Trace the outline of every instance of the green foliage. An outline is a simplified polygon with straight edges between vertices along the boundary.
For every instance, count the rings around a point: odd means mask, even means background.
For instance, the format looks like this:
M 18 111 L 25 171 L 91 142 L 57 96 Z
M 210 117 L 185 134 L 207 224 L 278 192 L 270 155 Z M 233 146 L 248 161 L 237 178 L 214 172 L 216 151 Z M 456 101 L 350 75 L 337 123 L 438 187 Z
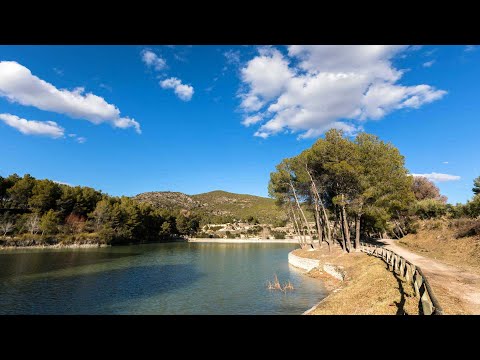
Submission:
M 277 239 L 285 239 L 285 237 L 286 233 L 282 231 L 272 231 L 271 233 L 274 238 Z
M 426 200 L 417 201 L 413 206 L 413 213 L 421 219 L 429 219 L 438 217 L 443 216 L 447 214 L 447 205 L 441 201 L 433 199 L 424 199 Z
M 213 191 L 207 193 L 190 196 L 182 193 L 174 192 L 150 192 L 137 195 L 135 199 L 150 204 L 156 208 L 163 208 L 175 211 L 185 209 L 198 216 L 201 226 L 208 224 L 222 224 L 245 220 L 252 217 L 261 223 L 272 223 L 278 219 L 286 219 L 286 215 L 283 210 L 278 208 L 275 204 L 274 200 L 257 196 L 230 193 L 223 191 Z
M 198 218 L 195 216 L 189 216 L 179 215 L 176 219 L 176 225 L 178 230 L 180 234 L 185 235 L 191 236 L 197 232 L 199 228 L 199 223 L 200 225 Z
M 29 207 L 38 212 L 42 214 L 46 212 L 50 209 L 55 209 L 57 200 L 61 197 L 61 191 L 60 186 L 52 181 L 48 180 L 36 180 L 32 190 L 32 194 L 28 201 Z
M 35 185 L 35 179 L 28 174 L 25 174 L 24 177 L 16 181 L 13 186 L 7 189 L 8 202 L 11 208 L 28 208 L 28 204 L 29 200 L 32 195 L 32 191 Z
M 259 224 L 259 222 L 257 218 L 251 215 L 246 218 L 246 222 L 250 224 Z
M 473 218 L 479 217 L 480 215 L 480 194 L 478 195 L 477 195 L 465 205 L 465 211 L 467 215 Z
M 58 226 L 60 223 L 60 219 L 58 215 L 54 210 L 50 209 L 41 217 L 40 224 L 40 229 L 42 232 L 42 234 L 51 235 L 56 234 L 58 231 Z
M 404 165 L 405 159 L 394 146 L 384 142 L 374 135 L 360 133 L 353 139 L 344 136 L 343 132 L 335 129 L 327 131 L 324 138 L 318 139 L 311 148 L 292 158 L 282 160 L 270 177 L 269 194 L 275 199 L 277 204 L 286 208 L 293 214 L 298 210 L 297 197 L 302 208 L 308 206 L 312 215 L 316 210 L 322 220 L 321 228 L 328 229 L 326 222 L 332 220 L 340 224 L 340 214 L 345 213 L 345 226 L 348 230 L 348 217 L 361 217 L 361 231 L 365 234 L 382 232 L 390 230 L 392 221 L 397 223 L 404 222 L 404 216 L 415 199 L 412 189 L 412 179 Z M 326 208 L 325 215 L 319 209 L 319 203 Z M 297 214 L 303 228 L 305 224 Z
M 447 204 L 446 203 L 447 208 L 447 212 L 448 214 L 451 218 L 458 219 L 468 215 L 467 210 L 465 205 L 460 203 L 455 204 L 457 205 Z
M 143 242 L 165 240 L 178 236 L 179 232 L 176 227 L 176 218 L 178 214 L 169 210 L 155 208 L 151 206 L 126 197 L 112 197 L 88 187 L 61 185 L 49 180 L 38 180 L 26 174 L 22 179 L 15 174 L 6 178 L 0 177 L 0 199 L 3 207 L 15 209 L 25 209 L 26 214 L 19 213 L 8 215 L 8 222 L 1 217 L 1 225 L 6 228 L 16 237 L 30 236 L 32 240 L 39 231 L 47 235 L 56 235 L 67 241 L 84 238 L 88 241 L 103 242 L 115 244 Z M 187 223 L 185 232 L 190 234 L 198 229 L 198 219 L 192 216 Z
M 472 190 L 475 195 L 480 195 L 480 176 L 474 179 L 474 188 L 473 186 Z

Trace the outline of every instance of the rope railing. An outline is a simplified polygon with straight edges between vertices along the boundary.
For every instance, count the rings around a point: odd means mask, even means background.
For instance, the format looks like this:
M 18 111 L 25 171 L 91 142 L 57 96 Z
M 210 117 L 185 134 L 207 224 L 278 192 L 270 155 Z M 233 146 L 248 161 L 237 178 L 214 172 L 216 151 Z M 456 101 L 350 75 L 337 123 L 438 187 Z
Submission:
M 415 294 L 419 299 L 419 309 L 421 309 L 421 314 L 428 315 L 443 315 L 443 311 L 440 306 L 424 274 L 420 268 L 394 252 L 383 247 L 382 247 L 362 242 L 360 244 L 360 250 L 366 253 L 383 259 L 387 264 L 390 270 L 394 272 L 412 285 L 415 290 Z

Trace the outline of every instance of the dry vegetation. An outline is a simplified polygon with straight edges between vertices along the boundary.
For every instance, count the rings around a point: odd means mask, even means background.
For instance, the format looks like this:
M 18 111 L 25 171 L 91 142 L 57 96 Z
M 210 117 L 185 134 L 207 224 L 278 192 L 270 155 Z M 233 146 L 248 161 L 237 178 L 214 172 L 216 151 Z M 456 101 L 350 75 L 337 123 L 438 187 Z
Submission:
M 434 219 L 419 222 L 419 226 L 416 234 L 410 234 L 400 240 L 399 244 L 423 256 L 439 260 L 467 271 L 469 271 L 480 274 L 480 220 L 470 219 Z
M 269 281 L 267 283 L 267 289 L 272 290 L 276 290 L 284 292 L 289 291 L 293 291 L 294 289 L 293 285 L 289 280 L 287 281 L 282 285 L 279 281 L 277 276 L 275 273 L 273 282 Z
M 387 269 L 386 264 L 380 259 L 361 253 L 344 254 L 339 248 L 335 247 L 330 255 L 326 249 L 314 251 L 296 250 L 295 254 L 299 256 L 318 259 L 323 263 L 330 263 L 343 268 L 347 276 L 343 282 L 339 281 L 317 269 L 312 270 L 307 274 L 313 277 L 322 279 L 325 283 L 326 288 L 331 291 L 330 295 L 317 306 L 310 314 L 316 315 L 365 314 L 383 315 L 410 314 L 414 315 L 418 314 L 418 300 L 415 296 L 413 288 Z

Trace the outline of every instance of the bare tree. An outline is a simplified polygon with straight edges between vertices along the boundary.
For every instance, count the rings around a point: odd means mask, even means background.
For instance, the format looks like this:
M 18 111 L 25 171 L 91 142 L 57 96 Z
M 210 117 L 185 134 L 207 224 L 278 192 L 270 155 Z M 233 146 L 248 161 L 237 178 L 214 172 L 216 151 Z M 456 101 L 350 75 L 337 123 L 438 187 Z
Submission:
M 4 217 L 0 223 L 0 229 L 3 233 L 3 237 L 5 238 L 7 233 L 11 232 L 12 231 L 14 227 L 14 223 L 9 220 L 5 217 Z
M 38 233 L 40 226 L 40 218 L 37 213 L 33 213 L 28 219 L 26 223 L 26 226 L 28 230 L 32 235 Z

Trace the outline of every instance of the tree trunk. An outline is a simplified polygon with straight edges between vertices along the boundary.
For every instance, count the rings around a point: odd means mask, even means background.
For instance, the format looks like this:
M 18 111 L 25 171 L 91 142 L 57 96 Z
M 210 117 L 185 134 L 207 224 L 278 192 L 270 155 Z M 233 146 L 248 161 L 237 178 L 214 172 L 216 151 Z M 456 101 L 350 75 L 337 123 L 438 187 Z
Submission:
M 299 238 L 299 242 L 302 249 L 304 247 L 303 240 L 300 230 L 299 226 L 298 225 L 295 213 L 293 207 L 290 202 L 290 207 L 294 221 L 293 224 L 294 224 L 294 228 L 297 233 Z
M 313 239 L 312 233 L 308 222 L 304 213 L 299 202 L 298 198 L 296 194 L 296 191 L 291 181 L 290 180 L 290 185 L 292 189 L 293 193 L 296 203 L 306 225 L 310 238 Z
M 346 245 L 346 249 L 349 253 L 350 251 L 350 236 L 347 217 L 345 206 L 342 202 L 341 209 L 342 225 L 344 238 Z M 342 200 L 344 199 L 344 195 L 342 193 Z
M 357 214 L 355 222 L 355 249 L 360 249 L 360 239 L 361 221 L 361 213 Z
M 317 230 L 318 236 L 318 246 L 320 247 L 322 246 L 323 236 L 322 228 L 321 228 L 319 216 L 318 209 L 318 204 L 315 203 L 315 211 L 314 215 L 315 217 Z
M 308 174 L 311 180 L 313 190 L 319 204 L 322 209 L 323 215 L 323 221 L 326 228 L 327 229 L 325 239 L 330 248 L 330 242 L 332 238 L 330 222 L 327 215 L 326 210 L 314 180 L 307 166 L 306 167 L 306 171 Z
M 402 237 L 406 236 L 405 235 L 405 233 L 403 231 L 399 222 L 395 220 L 396 221 L 394 221 Z
M 346 237 L 344 224 L 343 217 L 343 211 L 340 211 L 340 220 L 339 225 L 341 233 L 342 243 L 342 247 L 343 251 L 347 251 Z

